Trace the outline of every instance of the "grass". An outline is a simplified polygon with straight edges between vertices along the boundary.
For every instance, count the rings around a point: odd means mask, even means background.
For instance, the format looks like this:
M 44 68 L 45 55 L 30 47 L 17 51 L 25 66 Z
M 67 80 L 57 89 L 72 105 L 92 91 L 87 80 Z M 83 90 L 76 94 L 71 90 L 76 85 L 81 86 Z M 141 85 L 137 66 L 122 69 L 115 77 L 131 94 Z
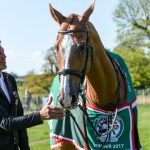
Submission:
M 45 121 L 44 124 L 40 125 L 30 128 L 27 130 L 28 132 L 29 141 L 31 149 L 32 150 L 50 150 L 49 139 L 49 129 L 47 121 Z
M 143 150 L 150 150 L 150 105 L 144 104 L 146 105 L 139 105 L 138 108 L 139 113 L 138 114 L 138 125 L 140 137 L 141 145 L 142 143 Z
M 41 125 L 31 128 L 28 129 L 29 142 L 31 147 L 31 150 L 50 150 L 49 145 L 49 128 L 47 122 L 45 121 L 46 122 L 42 125 Z M 138 125 L 140 137 L 141 145 L 142 143 L 143 150 L 150 150 L 150 105 L 139 105 L 138 108 Z

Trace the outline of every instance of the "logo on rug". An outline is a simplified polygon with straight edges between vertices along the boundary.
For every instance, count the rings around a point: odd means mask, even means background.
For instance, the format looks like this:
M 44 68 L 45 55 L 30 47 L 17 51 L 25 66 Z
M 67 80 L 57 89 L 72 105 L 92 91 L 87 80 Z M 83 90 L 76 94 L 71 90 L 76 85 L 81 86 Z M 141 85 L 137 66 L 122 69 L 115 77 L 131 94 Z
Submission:
M 108 122 L 107 116 L 103 115 L 101 115 L 94 120 L 94 125 L 95 125 L 97 132 L 101 135 L 98 138 L 103 142 L 104 142 L 109 134 L 110 134 L 110 140 L 108 141 L 113 142 L 118 142 L 118 139 L 122 134 L 124 130 L 124 123 L 122 119 L 118 116 L 117 117 L 113 125 L 113 127 L 111 131 L 110 132 L 110 133 L 107 132 L 111 127 L 114 117 L 113 115 L 112 117 Z

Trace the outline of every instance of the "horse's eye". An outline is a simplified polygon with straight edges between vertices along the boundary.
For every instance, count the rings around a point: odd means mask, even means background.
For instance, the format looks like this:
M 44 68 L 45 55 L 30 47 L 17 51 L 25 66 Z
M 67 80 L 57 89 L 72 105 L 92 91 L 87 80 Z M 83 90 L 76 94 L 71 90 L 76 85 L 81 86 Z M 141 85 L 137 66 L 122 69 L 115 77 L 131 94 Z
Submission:
M 81 44 L 77 44 L 78 49 L 81 50 L 81 51 L 85 49 L 85 44 L 83 43 Z

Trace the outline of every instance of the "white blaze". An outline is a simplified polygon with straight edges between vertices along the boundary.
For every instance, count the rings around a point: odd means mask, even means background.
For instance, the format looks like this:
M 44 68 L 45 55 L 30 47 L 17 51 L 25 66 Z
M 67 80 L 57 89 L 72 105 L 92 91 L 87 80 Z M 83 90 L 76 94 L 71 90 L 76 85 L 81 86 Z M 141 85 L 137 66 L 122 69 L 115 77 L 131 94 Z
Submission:
M 64 35 L 64 37 L 62 41 L 62 48 L 64 59 L 64 68 L 62 69 L 71 69 L 69 65 L 69 59 L 71 47 L 73 45 L 73 41 L 70 35 Z M 69 106 L 71 105 L 72 97 L 70 97 L 69 92 L 70 90 L 69 77 L 68 75 L 62 77 L 61 87 L 64 91 L 64 104 L 65 106 Z

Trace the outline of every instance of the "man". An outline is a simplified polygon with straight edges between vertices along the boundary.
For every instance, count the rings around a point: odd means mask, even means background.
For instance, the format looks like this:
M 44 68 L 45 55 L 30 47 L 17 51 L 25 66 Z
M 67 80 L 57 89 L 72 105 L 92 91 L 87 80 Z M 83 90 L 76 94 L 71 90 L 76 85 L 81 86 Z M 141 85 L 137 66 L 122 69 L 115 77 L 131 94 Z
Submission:
M 30 105 L 31 101 L 31 94 L 28 88 L 25 90 L 25 95 L 24 100 L 26 105 L 26 109 L 27 111 L 32 110 Z
M 3 48 L 0 43 L 0 150 L 30 150 L 26 128 L 41 124 L 43 123 L 43 120 L 54 119 L 62 119 L 64 116 L 64 111 L 62 108 L 58 107 L 51 106 L 50 103 L 45 106 L 38 112 L 34 112 L 30 114 L 23 116 L 23 109 L 18 94 L 16 82 L 14 78 L 14 77 L 7 73 L 1 71 L 7 68 L 6 61 L 6 56 Z

